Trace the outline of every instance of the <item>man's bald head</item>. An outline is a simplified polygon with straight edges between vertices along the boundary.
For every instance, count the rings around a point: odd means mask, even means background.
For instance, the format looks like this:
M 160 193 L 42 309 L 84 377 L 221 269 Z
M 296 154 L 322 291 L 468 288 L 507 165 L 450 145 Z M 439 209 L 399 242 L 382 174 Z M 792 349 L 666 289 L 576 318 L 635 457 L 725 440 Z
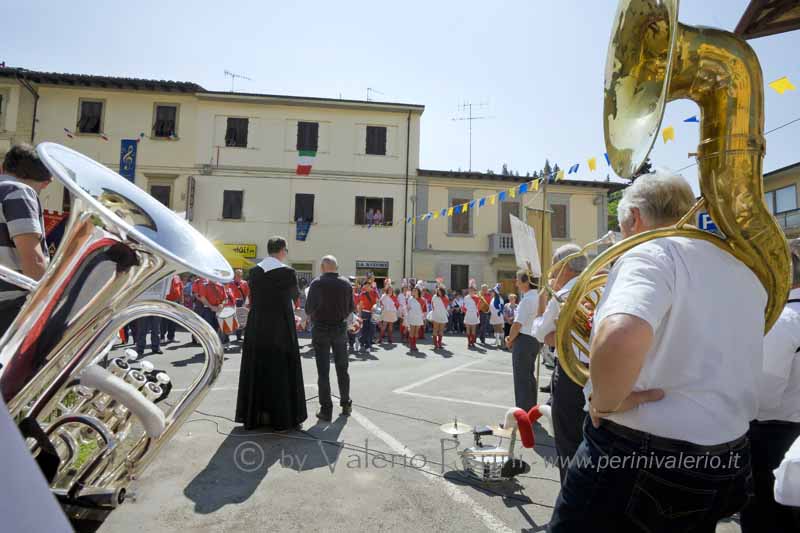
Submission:
M 338 263 L 336 258 L 332 255 L 327 255 L 322 258 L 321 263 L 321 269 L 323 273 L 334 272 L 338 272 Z

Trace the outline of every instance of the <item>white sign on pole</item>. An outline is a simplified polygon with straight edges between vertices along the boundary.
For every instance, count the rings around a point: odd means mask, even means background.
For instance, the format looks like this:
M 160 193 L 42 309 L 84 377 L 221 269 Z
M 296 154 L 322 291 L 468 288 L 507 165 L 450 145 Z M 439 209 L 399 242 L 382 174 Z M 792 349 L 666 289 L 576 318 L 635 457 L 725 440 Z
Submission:
M 538 253 L 538 249 L 534 229 L 530 226 L 522 221 L 514 215 L 510 215 L 510 221 L 515 257 L 518 268 L 523 269 L 530 269 L 533 277 L 541 277 L 541 265 Z

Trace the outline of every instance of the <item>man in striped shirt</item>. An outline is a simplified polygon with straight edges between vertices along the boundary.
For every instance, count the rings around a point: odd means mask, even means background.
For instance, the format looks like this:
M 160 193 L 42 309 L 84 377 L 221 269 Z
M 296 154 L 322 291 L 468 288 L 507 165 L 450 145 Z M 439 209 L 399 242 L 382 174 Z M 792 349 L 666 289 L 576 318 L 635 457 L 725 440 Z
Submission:
M 0 264 L 38 281 L 43 275 L 48 264 L 49 257 L 45 240 L 43 213 L 38 194 L 53 180 L 50 172 L 40 159 L 32 146 L 25 144 L 20 144 L 12 147 L 5 156 L 0 173 Z M 0 335 L 4 334 L 18 313 L 24 303 L 28 293 L 15 285 L 0 280 Z

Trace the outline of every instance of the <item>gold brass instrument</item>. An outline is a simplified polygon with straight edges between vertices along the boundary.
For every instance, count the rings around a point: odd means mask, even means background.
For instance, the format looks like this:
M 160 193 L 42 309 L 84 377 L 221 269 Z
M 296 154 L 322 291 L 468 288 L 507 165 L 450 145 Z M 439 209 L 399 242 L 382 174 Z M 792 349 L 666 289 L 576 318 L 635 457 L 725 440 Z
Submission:
M 30 290 L 27 301 L 0 342 L 0 388 L 13 419 L 19 425 L 41 467 L 48 457 L 56 460 L 51 472 L 45 472 L 52 490 L 73 524 L 101 523 L 110 512 L 124 500 L 126 488 L 171 437 L 206 394 L 221 370 L 224 348 L 210 325 L 185 307 L 162 300 L 142 300 L 138 297 L 147 289 L 178 272 L 190 271 L 221 283 L 232 279 L 232 269 L 211 243 L 186 222 L 142 190 L 109 169 L 72 150 L 53 143 L 41 143 L 36 149 L 42 160 L 71 195 L 72 204 L 63 239 L 43 278 L 38 282 L 5 268 L 0 268 L 0 279 Z M 139 317 L 164 317 L 186 327 L 199 341 L 206 354 L 204 366 L 182 397 L 170 398 L 166 412 L 154 403 L 170 392 L 169 377 L 164 373 L 153 376 L 151 362 L 134 367 L 134 357 L 106 360 L 120 328 Z
M 762 187 L 762 161 L 765 149 L 763 130 L 763 80 L 758 58 L 747 43 L 731 33 L 713 28 L 687 26 L 678 22 L 678 0 L 620 0 L 610 41 L 606 68 L 604 109 L 605 141 L 610 162 L 616 173 L 625 178 L 631 178 L 645 161 L 658 134 L 666 101 L 684 98 L 697 102 L 701 112 L 701 139 L 697 154 L 702 198 L 675 226 L 651 230 L 625 239 L 597 256 L 579 278 L 562 308 L 557 325 L 556 342 L 562 367 L 572 380 L 581 385 L 588 379 L 588 371 L 579 362 L 571 341 L 583 319 L 577 310 L 593 287 L 592 280 L 596 273 L 637 245 L 656 238 L 678 236 L 705 240 L 732 254 L 750 268 L 760 280 L 768 295 L 765 317 L 767 332 L 780 314 L 790 287 L 790 257 L 783 233 L 765 205 Z M 706 208 L 724 237 L 697 229 L 689 225 L 700 208 Z

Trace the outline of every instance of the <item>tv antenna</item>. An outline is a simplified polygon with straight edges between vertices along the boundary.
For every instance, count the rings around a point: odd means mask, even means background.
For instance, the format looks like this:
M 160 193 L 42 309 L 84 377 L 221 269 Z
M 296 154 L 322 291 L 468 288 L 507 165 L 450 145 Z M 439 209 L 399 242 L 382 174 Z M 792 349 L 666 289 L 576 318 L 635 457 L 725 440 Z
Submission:
M 451 119 L 453 121 L 468 121 L 469 141 L 469 170 L 471 173 L 472 167 L 472 122 L 475 120 L 489 119 L 494 117 L 488 116 L 473 116 L 473 107 L 476 108 L 487 107 L 488 104 L 484 103 L 474 104 L 470 102 L 466 102 L 458 107 L 462 115 Z
M 234 83 L 236 78 L 244 79 L 245 80 L 252 81 L 252 79 L 246 76 L 231 72 L 232 71 L 225 70 L 224 73 L 225 76 L 229 76 L 231 79 L 231 92 L 234 92 Z
M 371 101 L 371 97 L 370 97 L 372 93 L 381 95 L 385 95 L 385 93 L 383 93 L 373 88 L 372 88 L 367 87 L 367 94 L 366 99 L 367 101 Z

